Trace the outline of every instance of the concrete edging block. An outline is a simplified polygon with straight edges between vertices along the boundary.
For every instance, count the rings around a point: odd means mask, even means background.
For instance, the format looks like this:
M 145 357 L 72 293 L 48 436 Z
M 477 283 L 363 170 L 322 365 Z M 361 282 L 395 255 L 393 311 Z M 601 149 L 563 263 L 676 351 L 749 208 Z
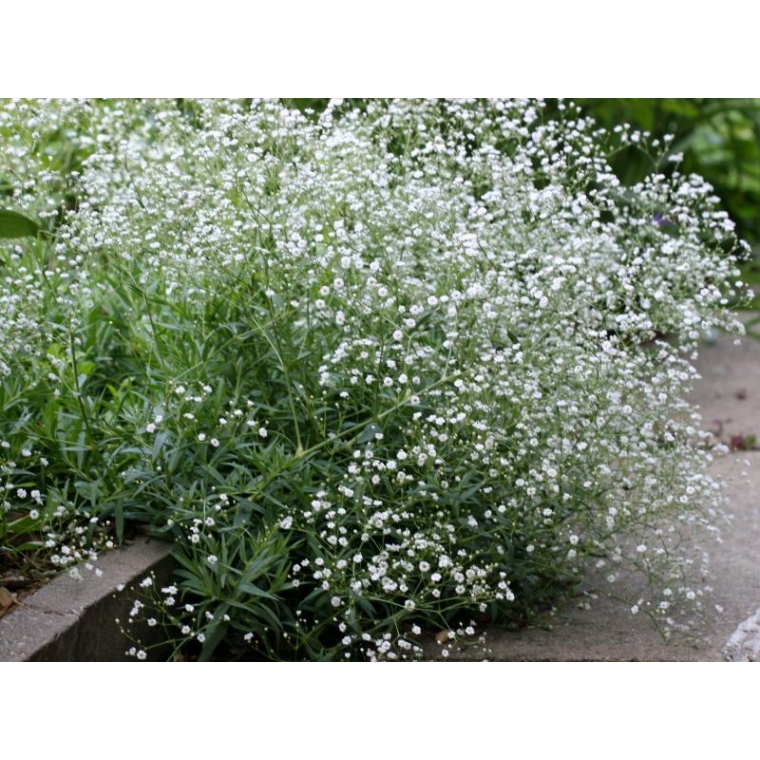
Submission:
M 100 556 L 97 566 L 104 572 L 99 576 L 85 570 L 81 581 L 66 575 L 60 576 L 23 601 L 23 605 L 0 620 L 0 661 L 126 661 L 125 651 L 130 645 L 115 622 L 116 618 L 126 619 L 133 602 L 133 594 L 126 589 L 120 593 L 116 588 L 122 584 L 129 586 L 153 571 L 159 584 L 167 583 L 176 564 L 170 554 L 173 545 L 158 540 L 142 538 L 129 545 Z M 161 637 L 161 629 L 145 628 L 134 631 L 147 644 L 161 642 L 150 640 L 150 635 Z

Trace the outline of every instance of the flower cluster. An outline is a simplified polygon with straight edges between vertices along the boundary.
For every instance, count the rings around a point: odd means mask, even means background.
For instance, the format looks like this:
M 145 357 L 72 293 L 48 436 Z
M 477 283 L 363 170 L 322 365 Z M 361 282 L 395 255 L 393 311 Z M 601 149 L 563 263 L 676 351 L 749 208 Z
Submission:
M 30 576 L 44 577 L 54 571 L 65 569 L 76 579 L 82 579 L 82 569 L 101 575 L 101 570 L 96 567 L 99 551 L 114 546 L 108 536 L 108 526 L 101 523 L 98 517 L 79 507 L 55 486 L 45 490 L 48 460 L 32 449 L 24 447 L 14 452 L 15 447 L 11 441 L 1 439 L 0 444 L 0 539 L 4 562 L 20 568 Z

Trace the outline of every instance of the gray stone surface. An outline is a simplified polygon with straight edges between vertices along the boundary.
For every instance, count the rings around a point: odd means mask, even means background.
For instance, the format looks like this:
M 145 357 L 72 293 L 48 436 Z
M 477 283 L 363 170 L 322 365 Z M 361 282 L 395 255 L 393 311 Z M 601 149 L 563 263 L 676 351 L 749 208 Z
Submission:
M 117 586 L 137 582 L 151 571 L 155 572 L 159 582 L 166 582 L 175 564 L 170 557 L 171 545 L 159 541 L 142 539 L 113 552 L 101 555 L 97 566 L 103 571 L 101 577 L 83 570 L 83 580 L 76 580 L 66 575 L 54 580 L 24 601 L 22 606 L 0 620 L 0 661 L 117 661 L 125 659 L 124 652 L 129 646 L 115 622 L 118 617 L 126 618 L 133 602 L 129 592 L 118 593 Z M 145 638 L 153 631 L 145 629 L 137 632 Z
M 756 436 L 760 442 L 760 340 L 744 337 L 740 345 L 734 345 L 734 337 L 722 336 L 713 342 L 704 344 L 700 349 L 697 365 L 701 377 L 690 398 L 699 408 L 704 420 L 704 428 L 718 431 L 722 427 L 722 437 L 728 443 L 732 436 Z
M 755 614 L 741 623 L 727 641 L 724 651 L 727 660 L 735 662 L 751 661 L 755 662 L 760 661 L 760 608 Z

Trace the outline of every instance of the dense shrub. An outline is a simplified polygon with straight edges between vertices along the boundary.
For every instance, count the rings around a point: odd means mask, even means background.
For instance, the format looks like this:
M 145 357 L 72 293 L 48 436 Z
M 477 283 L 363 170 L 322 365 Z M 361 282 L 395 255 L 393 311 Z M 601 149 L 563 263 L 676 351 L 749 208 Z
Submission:
M 420 632 L 443 629 L 469 634 L 481 624 L 526 621 L 570 591 L 589 567 L 598 569 L 613 593 L 632 569 L 651 582 L 630 604 L 670 625 L 673 611 L 704 593 L 681 538 L 696 528 L 714 531 L 722 493 L 704 469 L 712 456 L 684 394 L 695 375 L 690 359 L 701 333 L 716 326 L 741 330 L 723 307 L 744 290 L 735 269 L 733 226 L 702 179 L 675 171 L 623 188 L 607 161 L 622 139 L 597 129 L 570 107 L 550 121 L 539 102 L 419 101 L 333 103 L 318 117 L 270 101 L 7 103 L 0 112 L 0 173 L 9 189 L 5 206 L 40 220 L 46 234 L 4 246 L 0 351 L 5 526 L 21 518 L 41 532 L 60 565 L 86 550 L 68 545 L 50 519 L 73 520 L 82 539 L 140 521 L 174 542 L 181 567 L 175 586 L 157 590 L 158 613 L 143 598 L 131 612 L 170 625 L 179 645 L 196 640 L 207 658 L 221 642 L 245 641 L 264 657 L 413 657 Z M 646 139 L 632 130 L 624 138 L 633 145 Z

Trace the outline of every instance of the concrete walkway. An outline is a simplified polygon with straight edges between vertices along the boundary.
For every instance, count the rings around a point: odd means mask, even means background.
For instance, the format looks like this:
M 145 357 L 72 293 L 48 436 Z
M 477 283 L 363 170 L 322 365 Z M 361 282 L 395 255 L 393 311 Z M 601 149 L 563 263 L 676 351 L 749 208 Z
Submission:
M 450 652 L 448 660 L 540 661 L 760 661 L 760 450 L 736 450 L 712 464 L 712 473 L 727 481 L 733 523 L 723 530 L 723 544 L 715 543 L 708 547 L 714 593 L 705 615 L 689 638 L 675 633 L 668 644 L 644 616 L 632 616 L 628 607 L 601 597 L 593 602 L 591 610 L 568 608 L 543 621 L 552 629 L 532 628 L 517 632 L 487 631 L 483 645 L 472 645 L 462 652 Z M 760 436 L 760 341 L 748 337 L 737 347 L 732 337 L 722 337 L 702 347 L 697 365 L 702 378 L 691 396 L 702 412 L 705 428 L 715 430 L 726 443 L 749 443 L 747 436 Z M 439 659 L 440 648 L 433 645 L 426 650 L 430 659 Z

